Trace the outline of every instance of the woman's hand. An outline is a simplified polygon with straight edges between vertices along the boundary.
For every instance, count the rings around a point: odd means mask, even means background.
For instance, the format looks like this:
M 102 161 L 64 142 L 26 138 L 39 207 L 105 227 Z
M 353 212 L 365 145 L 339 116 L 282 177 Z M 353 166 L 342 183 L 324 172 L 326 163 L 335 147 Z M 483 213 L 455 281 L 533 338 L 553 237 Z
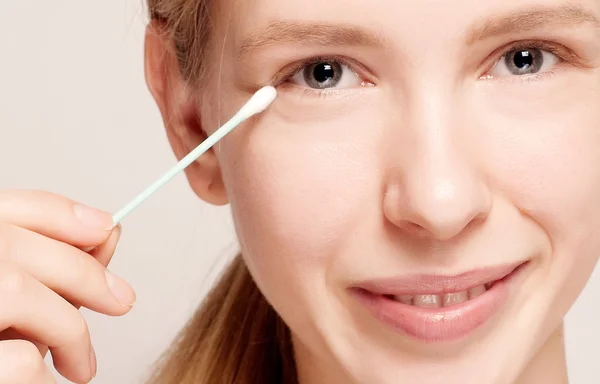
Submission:
M 96 360 L 86 322 L 77 308 L 81 306 L 97 312 L 113 316 L 123 315 L 129 311 L 135 300 L 135 294 L 129 285 L 106 270 L 120 237 L 120 227 L 112 228 L 112 219 L 110 215 L 78 204 L 66 198 L 46 192 L 0 190 L 0 384 L 55 383 L 54 379 L 43 358 L 49 348 L 57 372 L 76 383 L 88 383 L 96 374 Z

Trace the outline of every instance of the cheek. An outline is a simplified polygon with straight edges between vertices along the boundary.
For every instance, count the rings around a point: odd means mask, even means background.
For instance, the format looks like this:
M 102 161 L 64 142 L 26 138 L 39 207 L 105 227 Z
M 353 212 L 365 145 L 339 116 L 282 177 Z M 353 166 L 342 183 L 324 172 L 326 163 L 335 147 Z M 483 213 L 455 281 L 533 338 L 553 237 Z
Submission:
M 366 216 L 373 213 L 373 201 L 380 201 L 379 142 L 377 136 L 367 131 L 373 127 L 373 111 L 363 107 L 350 114 L 331 116 L 322 109 L 318 111 L 320 120 L 304 109 L 294 114 L 289 114 L 283 99 L 279 107 L 271 109 L 259 122 L 255 122 L 234 133 L 224 145 L 220 156 L 237 233 L 247 264 L 255 280 L 267 298 L 288 321 L 292 321 L 297 329 L 305 327 L 301 324 L 331 306 L 332 295 L 323 294 L 336 289 L 332 267 L 344 253 L 341 248 L 348 247 L 348 239 L 361 228 Z
M 229 142 L 226 170 L 226 182 L 239 237 L 247 257 L 295 273 L 311 270 L 312 275 L 322 274 L 326 269 L 322 266 L 333 261 L 335 251 L 357 226 L 363 213 L 376 190 L 376 153 L 373 149 L 373 144 L 362 142 L 346 128 L 361 125 L 357 120 L 336 119 L 335 123 L 312 123 L 304 127 L 276 117 L 267 118 L 255 127 L 249 127 Z
M 490 123 L 484 128 L 486 154 L 481 156 L 494 185 L 490 187 L 501 192 L 546 232 L 552 245 L 553 253 L 552 266 L 560 281 L 583 274 L 589 275 L 600 251 L 599 246 L 600 237 L 596 229 L 600 227 L 600 115 L 597 107 L 600 103 L 600 88 L 597 79 L 590 83 L 590 77 L 558 76 L 555 84 L 551 82 L 526 96 L 515 91 L 509 100 L 506 92 L 500 97 L 485 97 L 493 106 L 484 108 L 495 112 L 486 118 Z M 560 83 L 562 78 L 569 79 L 569 83 Z

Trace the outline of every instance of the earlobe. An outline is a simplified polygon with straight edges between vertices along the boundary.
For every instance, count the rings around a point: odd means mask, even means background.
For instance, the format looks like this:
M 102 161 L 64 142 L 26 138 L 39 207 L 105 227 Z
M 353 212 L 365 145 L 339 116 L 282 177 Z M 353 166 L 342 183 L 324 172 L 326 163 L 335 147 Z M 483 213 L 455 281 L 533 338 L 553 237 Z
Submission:
M 158 22 L 154 21 L 147 27 L 145 41 L 145 74 L 147 85 L 161 113 L 169 141 L 176 156 L 179 160 L 188 154 L 206 138 L 206 134 L 202 127 L 197 100 L 194 93 L 190 92 L 179 70 L 176 56 L 172 43 L 164 32 L 164 27 Z M 225 186 L 223 182 L 219 163 L 214 150 L 209 150 L 185 170 L 190 185 L 194 191 L 202 200 L 215 205 L 223 205 L 228 203 Z

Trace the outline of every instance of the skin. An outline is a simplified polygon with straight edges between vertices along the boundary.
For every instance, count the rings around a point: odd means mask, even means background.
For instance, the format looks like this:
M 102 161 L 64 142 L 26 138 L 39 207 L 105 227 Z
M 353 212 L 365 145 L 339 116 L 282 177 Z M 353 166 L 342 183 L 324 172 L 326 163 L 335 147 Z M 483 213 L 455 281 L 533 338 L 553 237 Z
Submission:
M 123 315 L 129 311 L 135 299 L 135 294 L 126 282 L 106 271 L 119 239 L 122 227 L 112 228 L 112 217 L 107 213 L 98 211 L 61 196 L 41 191 L 0 190 L 0 262 L 0 383 L 56 383 L 55 379 L 43 359 L 49 351 L 52 355 L 53 363 L 58 372 L 73 383 L 88 383 L 96 373 L 96 358 L 85 319 L 78 310 L 82 306 L 99 313 L 115 316 Z
M 498 15 L 541 6 L 555 8 L 566 4 L 558 0 L 462 0 L 458 2 L 381 0 L 376 3 L 346 0 L 287 2 L 268 0 L 222 1 L 214 12 L 216 26 L 206 67 L 210 75 L 192 90 L 180 76 L 169 42 L 158 37 L 155 24 L 149 27 L 146 55 L 147 81 L 160 109 L 175 153 L 181 158 L 231 116 L 255 90 L 268 83 L 282 68 L 317 55 L 339 55 L 358 63 L 358 80 L 338 92 L 320 93 L 300 83 L 279 85 L 279 97 L 265 113 L 237 129 L 186 171 L 192 187 L 202 199 L 215 204 L 230 203 L 245 260 L 261 291 L 291 328 L 301 383 L 421 383 L 561 384 L 567 382 L 562 330 L 563 318 L 587 282 L 600 254 L 600 199 L 600 109 L 600 31 L 591 23 L 567 25 L 544 24 L 528 33 L 512 29 L 503 34 L 467 43 L 470 28 Z M 526 261 L 530 262 L 501 312 L 485 325 L 459 342 L 426 344 L 390 330 L 363 309 L 347 292 L 353 282 L 416 273 L 459 274 L 473 269 Z M 369 30 L 386 40 L 384 46 L 323 46 L 301 42 L 269 45 L 241 59 L 235 54 L 246 38 L 275 20 L 349 25 Z M 537 76 L 516 76 L 506 72 L 499 60 L 513 42 L 549 40 L 566 57 L 546 56 L 549 67 Z M 600 18 L 599 1 L 569 1 Z

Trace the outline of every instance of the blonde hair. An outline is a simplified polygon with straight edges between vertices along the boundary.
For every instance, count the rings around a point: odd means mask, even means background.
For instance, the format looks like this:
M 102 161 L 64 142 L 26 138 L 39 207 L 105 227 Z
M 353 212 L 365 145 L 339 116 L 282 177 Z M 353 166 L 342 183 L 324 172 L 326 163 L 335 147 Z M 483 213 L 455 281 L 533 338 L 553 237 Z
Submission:
M 224 273 L 220 279 L 201 304 L 192 318 L 158 362 L 156 369 L 147 383 L 159 384 L 295 384 L 297 380 L 290 331 L 259 290 L 240 255 L 238 255 Z M 203 64 L 208 54 L 208 43 L 211 29 L 210 5 L 208 0 L 147 0 L 150 16 L 153 23 L 160 23 L 162 31 L 175 49 L 182 78 L 192 84 L 197 82 L 205 70 Z

